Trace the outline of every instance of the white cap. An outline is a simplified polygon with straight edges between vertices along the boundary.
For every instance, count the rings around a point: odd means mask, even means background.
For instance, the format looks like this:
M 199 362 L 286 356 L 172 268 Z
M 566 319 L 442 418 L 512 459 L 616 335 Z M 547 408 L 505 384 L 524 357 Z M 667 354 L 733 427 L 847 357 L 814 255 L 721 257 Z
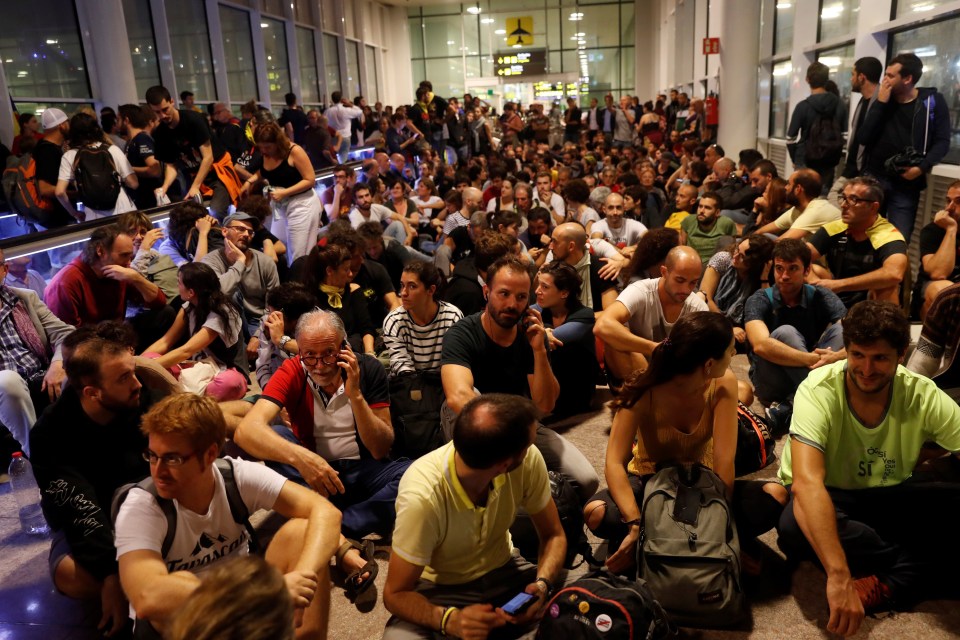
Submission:
M 42 114 L 41 120 L 43 129 L 46 130 L 50 130 L 67 121 L 69 119 L 62 110 L 55 108 L 47 108 Z

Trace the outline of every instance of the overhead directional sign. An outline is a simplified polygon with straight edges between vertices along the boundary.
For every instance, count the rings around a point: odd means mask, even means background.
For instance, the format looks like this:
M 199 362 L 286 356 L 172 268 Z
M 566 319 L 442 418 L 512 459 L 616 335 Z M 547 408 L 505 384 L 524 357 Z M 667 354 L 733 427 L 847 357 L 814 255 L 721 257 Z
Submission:
M 507 45 L 512 46 L 517 45 L 527 47 L 534 45 L 533 26 L 533 18 L 528 15 L 523 17 L 510 17 L 506 19 Z
M 546 71 L 546 53 L 544 49 L 526 51 L 520 50 L 494 54 L 495 72 L 497 76 L 506 77 L 530 75 L 544 75 Z

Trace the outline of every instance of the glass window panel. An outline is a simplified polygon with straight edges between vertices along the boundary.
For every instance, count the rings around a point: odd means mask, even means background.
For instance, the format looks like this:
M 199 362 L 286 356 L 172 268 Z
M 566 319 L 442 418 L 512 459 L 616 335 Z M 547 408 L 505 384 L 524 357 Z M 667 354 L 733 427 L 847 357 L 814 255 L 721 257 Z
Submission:
M 620 18 L 621 40 L 620 42 L 622 46 L 633 45 L 635 38 L 635 4 L 620 4 Z
M 411 95 L 413 95 L 414 90 L 422 80 L 427 79 L 424 60 L 414 60 L 412 63 L 413 87 L 411 89 Z
M 344 88 L 347 97 L 351 100 L 357 96 L 362 95 L 359 61 L 359 46 L 357 42 L 348 40 L 346 43 L 346 56 L 347 78 Z
M 88 83 L 76 14 L 71 0 L 53 0 L 44 4 L 43 11 L 38 11 L 35 3 L 4 3 L 4 27 L 0 36 L 0 53 L 3 57 L 8 88 L 12 96 L 66 98 L 91 98 L 91 92 Z
M 430 79 L 433 84 L 435 94 L 442 96 L 458 96 L 465 93 L 464 80 L 464 67 L 462 57 L 426 60 L 426 77 Z M 414 78 L 415 82 L 419 83 L 418 79 Z
M 859 0 L 822 0 L 819 25 L 819 41 L 824 41 L 851 34 L 855 31 L 857 16 L 859 12 Z
M 830 79 L 837 83 L 841 98 L 845 105 L 848 105 L 851 91 L 851 73 L 855 61 L 854 46 L 850 44 L 842 47 L 820 51 L 817 55 L 817 60 L 830 68 Z
M 620 88 L 620 49 L 613 49 L 586 50 L 586 70 L 589 77 L 589 87 L 591 92 L 605 92 Z
M 795 9 L 794 4 L 797 0 L 792 0 L 788 1 L 776 1 L 775 13 L 774 54 L 789 53 L 792 47 L 793 37 L 793 29 Z
M 563 47 L 562 43 L 561 24 L 561 11 L 558 9 L 549 9 L 546 11 L 545 26 L 547 41 L 547 48 L 554 51 L 560 51 Z
M 957 46 L 957 33 L 960 29 L 960 17 L 948 20 L 892 35 L 888 51 L 898 52 L 911 52 L 917 55 L 923 63 L 923 72 L 920 84 L 927 87 L 937 87 L 944 96 L 950 111 L 950 118 L 952 122 L 951 147 L 943 162 L 953 164 L 960 164 L 960 79 L 960 50 Z
M 547 69 L 548 73 L 562 73 L 561 51 L 551 51 L 547 57 Z
M 636 92 L 635 88 L 636 84 L 635 71 L 635 49 L 632 47 L 622 47 L 620 50 L 621 64 L 621 81 L 620 86 L 625 93 L 633 94 Z
M 167 24 L 169 30 L 177 92 L 188 90 L 194 93 L 196 103 L 211 102 L 217 99 L 209 40 L 209 34 L 204 3 L 193 0 L 165 0 Z
M 465 74 L 468 79 L 475 79 L 480 77 L 481 73 L 481 64 L 479 56 L 466 56 L 465 61 Z
M 264 44 L 266 63 L 267 77 L 271 102 L 281 105 L 284 104 L 284 95 L 289 92 L 291 85 L 285 28 L 283 22 L 267 18 L 261 18 L 261 32 Z
M 263 12 L 275 15 L 275 16 L 284 17 L 283 6 L 283 0 L 263 0 Z
M 481 71 L 482 77 L 490 78 L 495 76 L 494 69 L 494 58 L 489 56 L 481 56 Z
M 789 105 L 790 86 L 792 71 L 792 62 L 787 60 L 774 64 L 772 72 L 770 111 L 770 121 L 769 136 L 773 138 L 784 138 L 786 134 Z
M 367 99 L 367 103 L 371 105 L 379 99 L 379 85 L 377 75 L 377 61 L 376 56 L 377 52 L 375 48 L 371 46 L 365 46 L 365 63 L 367 79 L 367 83 L 365 89 L 365 96 Z
M 223 45 L 227 72 L 228 89 L 232 101 L 245 100 L 258 97 L 254 54 L 253 52 L 249 12 L 220 5 L 219 10 Z
M 455 4 L 450 5 L 438 4 L 436 5 L 426 6 L 422 7 L 422 15 L 426 16 L 447 15 L 460 15 L 460 6 Z
M 478 20 L 478 16 L 464 13 L 463 18 L 463 51 L 467 56 L 479 55 L 480 51 L 480 44 L 479 25 L 481 20 L 493 20 L 488 16 L 481 16 Z M 488 22 L 486 24 L 492 24 Z
M 329 94 L 342 90 L 341 83 L 337 37 L 329 34 L 323 34 L 323 45 L 326 87 L 328 95 L 324 98 L 329 98 Z
M 581 66 L 579 60 L 577 50 L 564 50 L 561 54 L 562 73 L 576 72 L 579 78 L 584 75 L 581 70 Z
M 134 74 L 138 96 L 143 96 L 149 87 L 160 84 L 160 79 L 152 21 L 148 0 L 123 0 L 123 10 L 133 65 Z
M 459 54 L 462 46 L 461 31 L 461 25 L 462 21 L 460 15 L 455 16 L 429 17 L 423 19 L 425 40 L 425 51 L 426 57 L 443 57 Z
M 340 21 L 337 17 L 336 0 L 320 0 L 322 21 L 324 29 L 331 32 L 338 33 L 342 32 L 342 26 Z
M 41 118 L 43 111 L 49 108 L 56 108 L 61 110 L 70 117 L 79 112 L 81 108 L 94 108 L 93 103 L 79 102 L 63 103 L 65 102 L 45 102 L 41 103 L 33 102 L 26 102 L 17 100 L 15 103 L 15 108 L 19 114 L 34 113 L 38 119 Z
M 420 7 L 409 7 L 408 10 L 408 17 L 419 17 L 421 14 Z
M 314 30 L 298 27 L 296 33 L 300 71 L 301 101 L 305 103 L 320 103 L 319 82 L 314 35 Z
M 357 28 L 355 17 L 355 11 L 356 5 L 352 2 L 348 0 L 343 3 L 342 8 L 344 21 L 345 33 L 347 37 L 355 38 L 358 37 Z
M 422 19 L 418 17 L 409 19 L 409 25 L 411 56 L 413 58 L 420 58 L 424 57 Z
M 562 16 L 562 48 L 576 48 L 578 38 L 583 39 L 588 48 L 619 46 L 620 31 L 619 26 L 619 5 L 600 5 L 587 8 L 572 9 L 563 11 L 566 15 Z M 582 16 L 578 19 L 573 20 L 576 16 Z
M 294 4 L 294 11 L 295 19 L 300 22 L 310 24 L 315 26 L 319 26 L 314 12 L 315 10 L 316 2 L 312 0 L 295 0 Z
M 896 4 L 896 17 L 921 17 L 926 13 L 941 5 L 947 4 L 953 0 L 897 0 Z

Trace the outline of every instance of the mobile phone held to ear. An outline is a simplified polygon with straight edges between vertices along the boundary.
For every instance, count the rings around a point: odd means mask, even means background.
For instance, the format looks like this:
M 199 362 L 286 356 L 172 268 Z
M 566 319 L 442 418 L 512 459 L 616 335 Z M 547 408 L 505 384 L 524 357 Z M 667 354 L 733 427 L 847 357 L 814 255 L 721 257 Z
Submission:
M 527 610 L 536 599 L 536 596 L 523 592 L 521 592 L 501 607 L 504 612 L 510 615 L 516 616 Z

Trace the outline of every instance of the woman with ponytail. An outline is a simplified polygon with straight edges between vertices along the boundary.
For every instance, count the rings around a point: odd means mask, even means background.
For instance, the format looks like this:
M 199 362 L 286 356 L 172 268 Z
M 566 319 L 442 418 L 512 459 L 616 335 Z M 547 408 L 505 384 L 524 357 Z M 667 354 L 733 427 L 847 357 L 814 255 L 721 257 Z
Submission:
M 585 522 L 596 535 L 609 540 L 610 553 L 605 564 L 614 572 L 627 571 L 635 561 L 640 529 L 644 482 L 657 471 L 658 465 L 673 463 L 699 463 L 712 469 L 724 483 L 743 542 L 768 530 L 776 524 L 787 496 L 784 487 L 777 483 L 734 481 L 734 464 L 737 440 L 737 379 L 729 367 L 736 350 L 732 322 L 720 313 L 704 311 L 683 315 L 674 326 L 669 336 L 654 349 L 648 368 L 629 379 L 615 405 L 616 411 L 606 452 L 605 474 L 608 487 L 591 498 L 584 510 Z

